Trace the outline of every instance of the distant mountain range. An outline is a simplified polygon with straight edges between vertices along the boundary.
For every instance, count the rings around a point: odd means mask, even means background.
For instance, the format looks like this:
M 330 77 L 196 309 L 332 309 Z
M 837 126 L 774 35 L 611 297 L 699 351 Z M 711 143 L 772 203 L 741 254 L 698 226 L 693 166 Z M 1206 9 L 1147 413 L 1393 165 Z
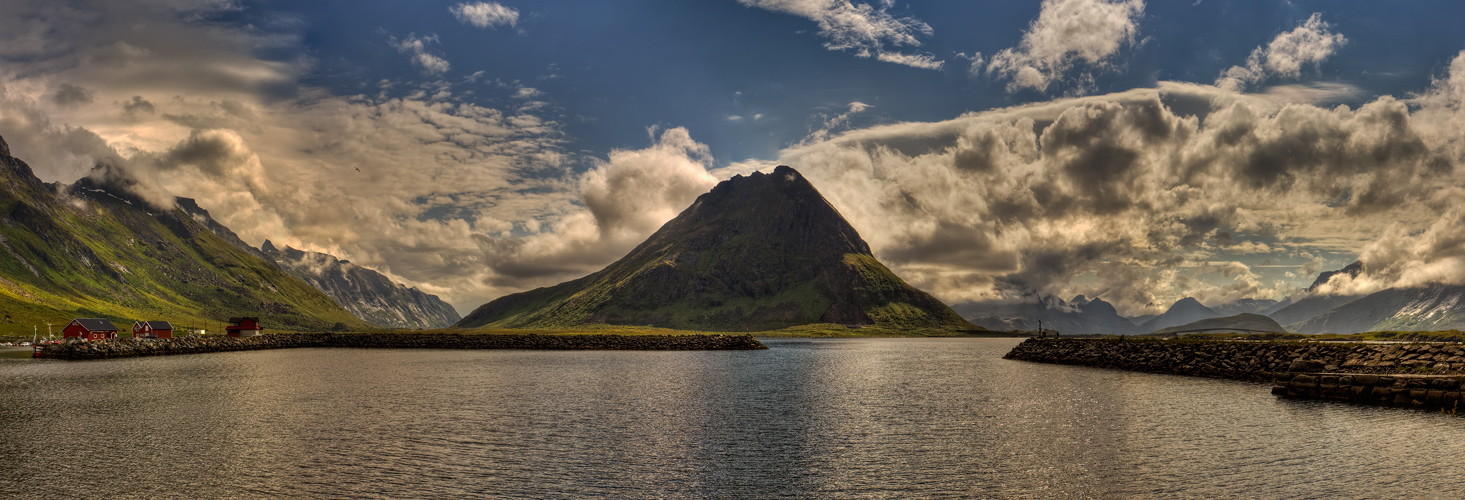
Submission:
M 986 302 L 968 302 L 954 305 L 953 309 L 976 325 L 992 330 L 1003 331 L 1024 331 L 1037 330 L 1040 322 L 1043 329 L 1052 329 L 1064 333 L 1098 333 L 1127 335 L 1141 333 L 1139 326 L 1119 315 L 1114 307 L 1108 302 L 1079 295 L 1068 301 L 1049 296 L 1030 301 Z
M 446 328 L 461 319 L 453 307 L 435 296 L 402 285 L 373 270 L 356 265 L 328 254 L 299 250 L 289 247 L 280 250 L 267 240 L 261 246 L 260 251 L 265 257 L 279 265 L 283 270 L 322 291 L 360 319 L 379 326 L 395 328 Z
M 592 324 L 629 324 L 716 331 L 773 329 L 816 322 L 902 328 L 976 329 L 936 298 L 903 282 L 872 255 L 865 241 L 801 174 L 788 166 L 778 166 L 771 174 L 755 173 L 723 181 L 617 262 L 585 277 L 549 287 L 501 297 L 475 309 L 457 325 L 461 327 L 565 327 Z
M 1465 329 L 1465 286 L 1441 285 L 1402 289 L 1389 289 L 1366 295 L 1323 295 L 1317 290 L 1336 275 L 1358 276 L 1363 270 L 1363 264 L 1356 262 L 1339 270 L 1322 272 L 1306 291 L 1282 301 L 1248 299 L 1207 307 L 1192 298 L 1182 298 L 1160 315 L 1124 318 L 1137 326 L 1128 330 L 1116 324 L 1112 306 L 1097 299 L 1087 299 L 1081 295 L 1069 302 L 1049 296 L 1021 302 L 958 303 L 954 308 L 974 323 L 995 330 L 1033 330 L 1040 319 L 1046 326 L 1070 334 L 1101 333 L 1124 334 L 1204 328 L 1225 329 L 1222 327 L 1284 331 L 1307 334 L 1330 333 L 1353 333 L 1391 330 L 1404 331 Z M 1267 317 L 1267 322 L 1258 321 L 1257 317 Z M 1099 302 L 1100 307 L 1084 307 Z

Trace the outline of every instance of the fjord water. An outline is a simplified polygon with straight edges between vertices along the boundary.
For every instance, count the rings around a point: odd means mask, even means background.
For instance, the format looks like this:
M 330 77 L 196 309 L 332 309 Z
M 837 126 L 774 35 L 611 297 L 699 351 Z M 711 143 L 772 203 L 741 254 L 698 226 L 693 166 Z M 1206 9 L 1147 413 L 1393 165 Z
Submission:
M 586 496 L 677 498 L 872 497 L 1354 498 L 1453 496 L 1465 491 L 1465 470 L 1455 463 L 1465 452 L 1465 418 L 1428 412 L 1275 399 L 1266 385 L 1000 360 L 1017 339 L 769 339 L 767 351 L 677 352 L 294 349 L 80 362 L 0 360 L 0 498 L 520 497 L 551 498 Z

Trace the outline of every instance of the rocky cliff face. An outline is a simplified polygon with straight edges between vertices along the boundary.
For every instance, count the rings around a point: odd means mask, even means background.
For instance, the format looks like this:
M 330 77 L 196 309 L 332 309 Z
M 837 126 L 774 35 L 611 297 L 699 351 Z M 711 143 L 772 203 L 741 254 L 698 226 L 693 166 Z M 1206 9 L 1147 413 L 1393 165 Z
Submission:
M 269 241 L 265 241 L 259 250 L 263 256 L 279 265 L 281 269 L 319 289 L 357 317 L 372 324 L 393 328 L 444 328 L 461 320 L 454 308 L 434 295 L 427 294 L 415 288 L 408 288 L 371 269 L 365 268 L 323 253 L 303 251 L 288 247 L 280 250 Z
M 589 276 L 555 286 L 503 297 L 482 306 L 467 316 L 458 326 L 556 327 L 599 323 L 648 325 L 705 330 L 759 330 L 814 323 L 969 329 L 975 328 L 931 296 L 906 284 L 873 257 L 867 244 L 815 188 L 793 169 L 782 165 L 769 174 L 756 173 L 720 183 L 622 259 Z

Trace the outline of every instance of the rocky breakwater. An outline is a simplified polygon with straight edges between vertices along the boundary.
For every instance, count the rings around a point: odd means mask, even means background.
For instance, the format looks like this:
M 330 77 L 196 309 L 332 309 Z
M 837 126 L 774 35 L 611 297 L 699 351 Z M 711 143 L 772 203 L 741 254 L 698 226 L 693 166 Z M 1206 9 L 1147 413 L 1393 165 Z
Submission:
M 1462 397 L 1461 388 L 1465 375 L 1422 375 L 1408 374 L 1386 375 L 1330 373 L 1298 373 L 1279 378 L 1272 389 L 1273 394 L 1282 397 L 1300 399 L 1317 399 L 1379 405 L 1408 407 L 1426 409 L 1440 409 L 1455 413 L 1460 410 Z
M 1139 371 L 1271 382 L 1281 375 L 1302 372 L 1326 372 L 1388 374 L 1440 374 L 1465 373 L 1465 348 L 1458 344 L 1377 344 L 1347 343 L 1126 339 L 1029 339 L 1012 349 L 1004 358 L 1029 361 L 1078 365 Z
M 1458 411 L 1465 396 L 1465 346 L 1451 343 L 1349 343 L 1102 339 L 1028 339 L 1014 348 L 1004 358 L 1021 360 L 1162 373 L 1273 382 L 1272 394 L 1286 398 L 1331 400 L 1369 404 Z
M 88 341 L 76 341 L 45 345 L 41 352 L 43 358 L 70 359 L 101 359 L 123 357 L 168 355 L 304 347 L 319 347 L 326 334 L 287 334 L 249 337 L 184 337 L 168 339 L 123 339 Z
M 307 347 L 392 348 L 479 349 L 596 350 L 746 350 L 768 348 L 750 335 L 648 335 L 642 336 L 592 335 L 409 333 L 296 333 L 292 334 L 272 334 L 253 337 L 186 337 L 170 339 L 122 339 L 87 342 L 83 341 L 46 345 L 42 351 L 42 357 L 60 359 L 92 359 Z

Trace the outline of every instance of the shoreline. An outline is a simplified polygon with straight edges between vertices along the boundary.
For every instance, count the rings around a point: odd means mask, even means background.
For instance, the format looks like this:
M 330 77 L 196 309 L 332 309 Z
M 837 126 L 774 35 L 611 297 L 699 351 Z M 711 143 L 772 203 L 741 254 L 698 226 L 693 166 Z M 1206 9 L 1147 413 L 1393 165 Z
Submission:
M 513 349 L 536 350 L 759 350 L 768 348 L 751 335 L 626 335 L 592 334 L 565 335 L 530 333 L 505 334 L 489 333 L 288 333 L 268 334 L 251 337 L 184 337 L 169 339 L 123 339 L 53 344 L 44 346 L 43 358 L 69 360 L 99 359 L 310 347 L 424 349 Z

